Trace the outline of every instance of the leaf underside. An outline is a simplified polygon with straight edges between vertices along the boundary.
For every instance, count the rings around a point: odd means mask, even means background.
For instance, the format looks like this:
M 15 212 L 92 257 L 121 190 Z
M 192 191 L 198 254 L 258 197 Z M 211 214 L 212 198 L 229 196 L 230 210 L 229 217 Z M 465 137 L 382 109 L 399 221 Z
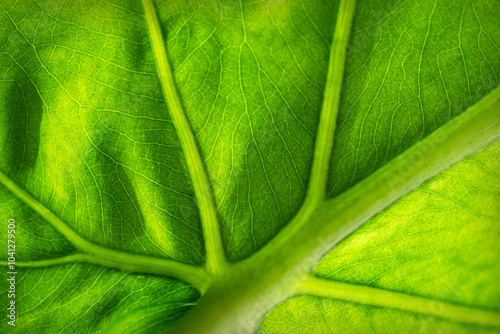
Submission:
M 198 302 L 200 291 L 159 271 L 125 267 L 127 261 L 158 259 L 159 266 L 172 260 L 186 264 L 186 268 L 202 267 L 212 253 L 206 245 L 207 220 L 215 219 L 224 256 L 230 263 L 244 260 L 266 245 L 298 213 L 314 175 L 310 175 L 324 100 L 328 97 L 327 76 L 336 22 L 343 15 L 340 1 L 306 0 L 233 1 L 143 1 L 153 4 L 160 26 L 159 37 L 168 55 L 180 108 L 176 111 L 165 89 L 165 80 L 145 7 L 140 1 L 0 1 L 0 172 L 6 180 L 0 188 L 0 220 L 16 219 L 16 238 L 18 323 L 14 329 L 1 321 L 0 331 L 58 333 L 93 332 L 165 332 Z M 327 198 L 335 198 L 456 117 L 491 93 L 500 83 L 500 4 L 494 1 L 356 1 L 342 82 L 339 104 L 332 149 L 325 180 L 320 180 Z M 401 293 L 479 310 L 500 312 L 500 185 L 498 172 L 500 144 L 496 141 L 449 167 L 369 220 L 325 255 L 314 268 L 313 275 L 323 279 Z M 498 328 L 440 318 L 423 309 L 412 311 L 313 295 L 293 296 L 271 310 L 261 323 L 262 333 L 394 332 L 498 332 Z M 44 208 L 92 246 L 97 258 L 101 249 L 126 255 L 118 266 L 82 258 L 82 249 L 32 204 Z M 6 181 L 30 195 L 32 202 L 14 193 Z M 7 285 L 1 285 L 0 304 L 7 305 Z M 175 112 L 187 119 L 184 138 Z M 1 246 L 7 250 L 7 230 L 2 228 Z M 203 175 L 193 167 L 199 157 Z M 206 204 L 200 205 L 200 193 L 208 195 Z

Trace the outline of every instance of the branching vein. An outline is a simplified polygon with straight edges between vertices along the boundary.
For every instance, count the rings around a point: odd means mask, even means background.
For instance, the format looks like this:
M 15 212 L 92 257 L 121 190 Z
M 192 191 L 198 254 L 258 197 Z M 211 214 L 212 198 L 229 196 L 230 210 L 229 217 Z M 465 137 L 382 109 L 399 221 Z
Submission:
M 297 293 L 309 294 L 324 297 L 329 297 L 346 301 L 381 307 L 387 307 L 417 313 L 434 316 L 449 320 L 480 325 L 500 327 L 500 313 L 483 309 L 463 306 L 431 299 L 371 287 L 351 284 L 322 279 L 315 277 L 310 277 L 299 285 L 297 289 Z
M 302 206 L 299 211 L 289 224 L 265 247 L 263 253 L 270 252 L 273 247 L 277 253 L 284 244 L 288 236 L 301 234 L 301 229 L 307 224 L 308 220 L 315 211 L 320 203 L 324 200 L 325 194 L 325 189 L 337 117 L 340 100 L 341 87 L 343 79 L 346 55 L 355 7 L 356 0 L 343 0 L 340 4 L 335 30 L 330 53 L 329 65 L 323 103 L 318 127 L 312 166 L 306 197 Z
M 282 266 L 294 269 L 297 276 L 306 273 L 327 252 L 338 243 L 376 214 L 391 204 L 400 197 L 419 186 L 425 181 L 459 160 L 500 137 L 500 86 L 476 104 L 395 158 L 355 186 L 333 199 L 321 203 L 301 226 L 286 226 L 273 240 L 247 261 L 248 265 L 263 266 Z

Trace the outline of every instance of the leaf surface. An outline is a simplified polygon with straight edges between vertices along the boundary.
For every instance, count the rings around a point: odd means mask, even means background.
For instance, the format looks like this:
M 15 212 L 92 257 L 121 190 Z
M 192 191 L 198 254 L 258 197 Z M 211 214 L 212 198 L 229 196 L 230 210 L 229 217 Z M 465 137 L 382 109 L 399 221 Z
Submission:
M 216 278 L 202 267 L 210 255 L 206 213 L 215 213 L 215 233 L 220 233 L 224 259 L 237 263 L 257 253 L 287 226 L 308 203 L 307 190 L 335 199 L 410 148 L 494 92 L 500 83 L 500 7 L 495 1 L 356 1 L 352 27 L 343 24 L 351 1 L 296 0 L 244 1 L 74 1 L 16 2 L 0 0 L 0 183 L 0 220 L 16 219 L 16 258 L 18 262 L 18 323 L 14 332 L 135 332 L 154 333 L 167 331 L 191 308 Z M 489 312 L 500 312 L 500 277 L 498 160 L 500 147 L 496 141 L 447 169 L 385 209 L 337 245 L 314 267 L 314 275 L 322 279 L 397 293 Z M 262 333 L 384 332 L 388 331 L 495 332 L 500 326 L 450 318 L 424 305 L 417 309 L 352 300 L 348 297 L 328 298 L 321 293 L 291 297 L 271 310 L 262 323 Z M 341 85 L 328 86 L 327 75 L 332 66 L 330 54 L 340 42 L 334 39 L 336 24 L 349 38 Z M 341 98 L 327 131 L 334 135 L 332 152 L 319 152 L 317 133 L 325 103 L 337 92 Z M 325 179 L 310 172 L 318 153 L 330 158 Z M 425 159 L 425 152 L 408 161 L 407 168 Z M 7 288 L 2 288 L 0 302 L 7 305 Z M 179 128 L 178 115 L 187 117 L 184 130 Z M 3 229 L 1 243 L 7 250 L 7 233 Z M 490 110 L 493 116 L 499 114 L 498 103 Z M 162 60 L 158 45 L 169 57 Z M 165 94 L 168 79 L 174 88 Z M 0 329 L 13 330 L 3 321 Z M 172 66 L 167 74 L 161 64 Z

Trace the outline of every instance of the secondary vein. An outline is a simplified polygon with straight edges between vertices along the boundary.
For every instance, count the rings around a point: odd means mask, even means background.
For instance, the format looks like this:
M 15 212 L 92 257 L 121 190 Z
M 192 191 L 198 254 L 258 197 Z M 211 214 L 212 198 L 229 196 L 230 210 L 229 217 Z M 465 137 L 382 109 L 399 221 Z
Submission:
M 180 96 L 178 92 L 162 34 L 160 23 L 157 15 L 154 0 L 143 0 L 148 28 L 151 41 L 154 52 L 163 93 L 175 126 L 180 139 L 181 145 L 185 154 L 194 189 L 199 206 L 207 256 L 207 270 L 212 273 L 216 274 L 222 272 L 226 262 L 218 224 L 218 217 L 212 194 L 208 177 L 197 146 L 196 140 L 182 105 Z
M 330 54 L 328 71 L 323 103 L 318 127 L 313 159 L 306 196 L 303 204 L 298 212 L 286 227 L 282 230 L 273 243 L 279 243 L 279 240 L 286 235 L 297 233 L 307 222 L 318 206 L 324 199 L 331 152 L 333 146 L 333 142 L 339 105 L 344 72 L 346 55 L 356 3 L 356 0 L 342 0 L 340 4 Z
M 168 276 L 186 281 L 196 287 L 203 293 L 211 281 L 209 276 L 204 269 L 187 264 L 172 260 L 128 253 L 111 249 L 96 245 L 83 238 L 75 231 L 46 207 L 21 188 L 6 175 L 0 171 L 0 184 L 2 184 L 10 191 L 47 221 L 71 243 L 77 248 L 86 253 L 77 256 L 75 255 L 66 259 L 76 260 L 89 262 L 132 272 L 143 273 Z
M 279 249 L 286 244 L 286 240 L 293 235 L 299 235 L 311 216 L 324 200 L 327 177 L 339 106 L 348 44 L 356 4 L 356 0 L 342 0 L 339 7 L 334 35 L 331 47 L 328 71 L 323 103 L 318 127 L 310 178 L 305 200 L 297 214 L 283 230 L 269 243 L 255 255 L 265 257 L 274 252 L 280 252 Z
M 341 300 L 381 307 L 387 307 L 417 313 L 434 316 L 449 320 L 487 326 L 491 326 L 500 327 L 500 313 L 473 307 L 463 306 L 422 297 L 415 296 L 403 293 L 385 290 L 377 288 L 340 282 L 313 277 L 309 277 L 298 285 L 296 292 L 324 297 L 329 297 Z
M 337 116 L 338 112 L 345 64 L 346 54 L 356 2 L 355 0 L 343 0 L 340 4 L 330 55 L 326 86 L 325 87 L 324 97 L 317 134 L 309 184 L 305 202 L 304 205 L 312 205 L 316 204 L 324 198 L 329 162 L 332 148 Z

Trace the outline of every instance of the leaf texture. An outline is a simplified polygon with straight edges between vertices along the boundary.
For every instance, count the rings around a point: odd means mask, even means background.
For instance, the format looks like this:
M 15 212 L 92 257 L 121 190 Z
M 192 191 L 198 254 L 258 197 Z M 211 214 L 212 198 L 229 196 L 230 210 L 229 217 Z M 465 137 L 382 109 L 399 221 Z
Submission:
M 500 67 L 500 5 L 494 1 L 271 0 L 265 1 L 206 0 L 0 1 L 0 220 L 16 219 L 17 303 L 18 324 L 14 329 L 2 320 L 0 332 L 83 333 L 164 333 L 173 328 L 181 317 L 203 303 L 205 294 L 223 302 L 246 273 L 240 270 L 260 253 L 306 212 L 318 210 L 307 191 L 315 191 L 319 202 L 331 203 L 382 168 L 396 164 L 394 159 L 488 97 L 498 102 L 488 105 L 493 131 L 498 139 Z M 252 309 L 263 308 L 257 318 L 238 327 L 241 332 L 281 333 L 392 332 L 494 333 L 500 328 L 490 323 L 457 320 L 427 309 L 432 301 L 482 311 L 490 318 L 500 313 L 500 235 L 499 142 L 484 147 L 445 170 L 387 207 L 332 248 L 318 263 L 311 259 L 312 274 L 319 279 L 422 298 L 421 309 L 395 305 L 301 293 L 287 286 L 286 268 L 272 268 L 283 276 L 283 290 L 256 298 Z M 210 270 L 211 255 L 219 237 L 221 242 L 220 273 Z M 250 272 L 255 285 L 272 270 L 263 266 Z M 323 154 L 325 177 L 311 171 L 318 154 Z M 327 238 L 310 231 L 303 236 L 304 243 Z M 344 62 L 332 56 L 345 51 L 340 37 L 349 38 Z M 0 304 L 8 305 L 7 286 L 1 285 Z M 331 118 L 320 118 L 328 102 L 333 102 Z M 328 81 L 334 65 L 343 82 Z M 408 169 L 427 158 L 421 153 L 406 165 Z M 323 125 L 333 138 L 333 149 L 320 131 Z M 0 243 L 7 250 L 7 230 L 2 228 Z M 219 289 L 220 300 L 210 295 L 212 285 Z M 335 93 L 341 97 L 338 106 L 332 97 Z M 364 211 L 363 201 L 352 205 Z M 166 274 L 185 269 L 181 276 Z M 181 277 L 197 276 L 183 283 Z M 166 80 L 172 92 L 165 94 Z M 5 265 L 7 251 L 0 256 Z M 326 141 L 324 150 L 316 143 Z

